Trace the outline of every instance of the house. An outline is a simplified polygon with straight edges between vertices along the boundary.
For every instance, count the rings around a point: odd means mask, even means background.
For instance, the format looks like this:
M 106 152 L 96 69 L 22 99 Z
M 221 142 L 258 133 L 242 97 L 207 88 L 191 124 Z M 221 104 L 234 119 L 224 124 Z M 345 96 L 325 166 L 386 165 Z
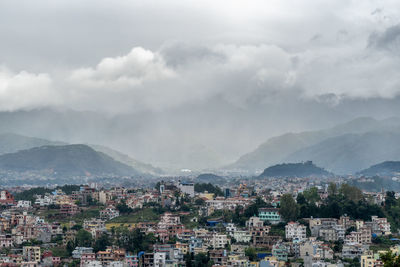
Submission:
M 37 262 L 37 263 L 41 261 L 41 252 L 40 247 L 36 246 L 24 246 L 23 249 L 23 257 L 25 261 L 33 262 Z
M 12 194 L 6 190 L 2 190 L 1 192 L 0 190 L 0 205 L 14 205 L 15 203 L 14 198 Z
M 178 187 L 182 193 L 187 194 L 191 197 L 193 197 L 195 196 L 194 187 L 194 183 L 192 182 L 183 182 L 179 181 Z
M 258 216 L 262 221 L 266 221 L 272 224 L 278 224 L 280 221 L 281 223 L 281 217 L 279 213 L 279 209 L 275 208 L 262 208 L 258 210 L 260 211 L 259 212 Z
M 286 246 L 281 242 L 277 242 L 279 243 L 274 244 L 272 248 L 272 255 L 278 259 L 280 261 L 285 261 L 285 263 L 288 259 L 288 250 Z
M 70 216 L 74 215 L 79 212 L 79 207 L 75 204 L 70 203 L 60 204 L 60 214 L 64 216 Z
M 302 240 L 306 239 L 306 226 L 303 225 L 296 222 L 289 222 L 285 227 L 285 235 L 287 239 L 293 239 Z
M 76 259 L 80 259 L 83 254 L 92 253 L 93 253 L 93 248 L 89 247 L 76 247 L 72 252 L 72 258 Z
M 110 220 L 119 216 L 120 215 L 118 210 L 116 210 L 114 206 L 110 205 L 105 209 L 100 211 L 100 218 L 104 220 Z
M 31 201 L 23 200 L 19 200 L 17 203 L 17 208 L 25 209 L 29 209 L 31 206 Z
M 88 263 L 96 260 L 96 254 L 92 252 L 87 252 L 89 253 L 82 253 L 80 259 L 81 263 L 80 261 L 80 266 L 82 267 L 88 264 Z

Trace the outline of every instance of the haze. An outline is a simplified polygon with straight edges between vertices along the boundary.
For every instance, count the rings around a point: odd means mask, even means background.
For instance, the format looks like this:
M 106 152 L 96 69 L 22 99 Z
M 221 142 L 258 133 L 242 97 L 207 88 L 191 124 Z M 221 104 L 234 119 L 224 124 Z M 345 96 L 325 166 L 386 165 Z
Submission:
M 362 116 L 381 118 L 400 116 L 400 3 L 396 1 L 307 1 L 99 1 L 27 1 L 3 0 L 0 4 L 0 132 L 10 132 L 68 142 L 106 145 L 126 153 L 137 159 L 167 168 L 212 168 L 231 163 L 272 136 L 290 132 L 324 128 Z

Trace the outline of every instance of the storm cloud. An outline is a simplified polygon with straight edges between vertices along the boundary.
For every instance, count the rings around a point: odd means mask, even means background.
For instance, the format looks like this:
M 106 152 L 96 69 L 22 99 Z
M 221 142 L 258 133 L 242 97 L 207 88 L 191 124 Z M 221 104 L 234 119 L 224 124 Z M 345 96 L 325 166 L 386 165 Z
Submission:
M 138 140 L 135 148 L 126 152 L 142 159 L 157 162 L 154 154 L 163 154 L 142 136 L 160 138 L 155 132 L 160 132 L 171 147 L 156 143 L 164 152 L 181 145 L 180 153 L 198 147 L 203 151 L 213 150 L 213 154 L 224 155 L 218 164 L 226 163 L 253 148 L 270 136 L 284 132 L 323 127 L 358 116 L 400 116 L 398 109 L 386 109 L 397 104 L 400 93 L 399 59 L 400 31 L 400 2 L 371 0 L 365 1 L 250 1 L 132 1 L 15 1 L 7 0 L 0 3 L 0 111 L 13 112 L 51 108 L 93 112 L 113 117 L 130 116 L 135 122 Z M 70 138 L 74 141 L 88 141 L 89 136 Z M 111 142 L 112 147 L 127 147 L 117 142 Z M 171 155 L 166 152 L 162 160 Z

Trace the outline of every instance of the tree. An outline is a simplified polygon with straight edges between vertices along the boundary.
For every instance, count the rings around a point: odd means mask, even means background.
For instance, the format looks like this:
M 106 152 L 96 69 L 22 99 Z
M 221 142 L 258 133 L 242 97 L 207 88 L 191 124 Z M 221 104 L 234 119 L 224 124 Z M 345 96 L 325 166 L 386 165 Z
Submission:
M 93 246 L 94 251 L 96 252 L 100 251 L 104 251 L 107 247 L 108 246 L 112 245 L 112 243 L 108 234 L 106 233 L 104 233 L 96 240 Z
M 352 186 L 348 184 L 342 184 L 339 190 L 340 194 L 342 194 L 343 195 L 345 199 L 350 200 L 356 202 L 363 200 L 363 196 L 362 191 L 358 188 L 354 186 Z
M 254 247 L 249 247 L 245 249 L 245 256 L 247 256 L 248 257 L 250 261 L 255 261 L 257 259 L 257 255 L 256 250 Z
M 336 183 L 331 182 L 330 184 L 329 182 L 328 191 L 328 195 L 333 196 L 337 194 L 338 192 L 337 186 Z
M 287 221 L 296 220 L 299 212 L 297 204 L 291 194 L 285 194 L 281 197 L 280 202 L 280 213 L 284 220 Z
M 385 205 L 385 209 L 388 210 L 393 206 L 396 205 L 397 200 L 396 200 L 395 196 L 395 192 L 393 191 L 388 191 L 386 192 Z
M 384 267 L 396 267 L 400 266 L 400 256 L 396 256 L 392 251 L 388 251 L 388 252 L 384 254 L 380 254 L 380 258 L 384 264 Z
M 199 198 L 195 200 L 195 204 L 199 206 L 201 206 L 205 205 L 205 203 L 204 199 Z
M 313 187 L 309 189 L 304 191 L 303 194 L 306 200 L 309 204 L 314 203 L 320 200 L 320 197 L 318 193 L 318 189 L 315 187 Z
M 67 251 L 70 256 L 72 255 L 72 252 L 75 248 L 74 242 L 72 241 L 68 241 L 66 248 Z
M 203 253 L 199 253 L 194 256 L 194 266 L 196 267 L 211 266 L 213 265 L 213 261 L 211 261 L 208 254 Z
M 149 250 L 150 245 L 155 243 L 156 239 L 153 234 L 150 234 L 146 235 L 139 230 L 141 229 L 135 229 L 131 231 L 125 227 L 118 227 L 116 230 L 117 245 L 131 252 L 135 252 L 136 253 L 140 251 L 145 251 Z
M 80 247 L 91 247 L 92 243 L 92 237 L 91 233 L 83 229 L 81 229 L 77 232 L 76 237 L 76 245 Z
M 120 203 L 119 203 L 116 207 L 118 211 L 122 214 L 132 213 L 131 212 L 133 211 L 132 208 L 128 207 L 126 203 L 123 201 Z

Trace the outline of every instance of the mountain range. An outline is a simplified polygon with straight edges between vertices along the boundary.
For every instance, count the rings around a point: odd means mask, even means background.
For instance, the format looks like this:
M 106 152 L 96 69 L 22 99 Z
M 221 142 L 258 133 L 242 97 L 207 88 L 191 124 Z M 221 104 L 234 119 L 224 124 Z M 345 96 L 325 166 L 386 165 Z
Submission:
M 294 133 L 288 133 L 268 139 L 256 149 L 240 157 L 237 161 L 230 165 L 219 169 L 210 167 L 207 172 L 214 170 L 224 171 L 244 172 L 249 175 L 262 173 L 266 167 L 278 164 L 310 161 L 329 172 L 337 174 L 354 174 L 371 166 L 386 161 L 400 161 L 400 118 L 392 118 L 381 120 L 365 117 L 360 118 L 326 129 Z M 0 137 L 0 155 L 43 146 L 64 146 L 75 142 L 65 142 L 53 141 L 42 138 L 29 137 L 12 133 L 2 133 Z M 138 173 L 145 173 L 155 175 L 161 175 L 166 174 L 164 170 L 130 157 L 126 154 L 104 145 L 85 144 L 97 152 L 100 152 L 109 156 L 114 160 L 130 167 Z M 4 123 L 0 128 L 0 130 L 7 131 Z M 178 156 L 175 161 L 181 161 Z M 70 134 L 69 130 L 65 134 Z
M 162 169 L 152 166 L 151 164 L 147 164 L 131 158 L 131 157 L 118 151 L 104 146 L 88 144 L 76 146 L 69 146 L 66 142 L 53 141 L 40 138 L 30 137 L 12 133 L 2 133 L 0 136 L 0 157 L 5 154 L 10 154 L 3 158 L 7 163 L 6 166 L 10 166 L 9 158 L 11 158 L 13 154 L 17 152 L 15 159 L 27 157 L 28 162 L 32 162 L 31 155 L 30 153 L 34 151 L 37 153 L 56 153 L 52 156 L 60 155 L 64 151 L 67 155 L 73 147 L 75 152 L 81 152 L 93 155 L 97 152 L 106 155 L 116 162 L 121 163 L 131 168 L 130 173 L 139 173 L 155 175 L 164 174 Z M 48 150 L 31 150 L 32 148 L 46 147 Z M 52 146 L 60 146 L 60 148 L 51 150 Z M 41 155 L 36 155 L 45 160 L 46 157 Z M 45 162 L 37 162 L 41 165 Z M 89 170 L 94 168 L 87 166 Z M 110 171 L 116 169 L 111 167 Z M 24 169 L 24 167 L 16 168 L 19 169 Z M 63 159 L 66 159 L 66 155 L 64 155 Z
M 25 150 L 21 150 L 17 152 L 0 155 L 0 169 L 4 171 L 22 172 L 33 171 L 46 172 L 50 175 L 55 176 L 81 176 L 104 175 L 131 176 L 141 174 L 131 167 L 115 160 L 105 154 L 98 152 L 86 145 L 46 145 Z
M 378 120 L 371 118 L 359 118 L 349 122 L 327 129 L 322 130 L 297 133 L 289 133 L 269 139 L 258 147 L 257 149 L 242 156 L 234 163 L 224 168 L 230 170 L 241 170 L 253 172 L 261 172 L 267 166 L 288 162 L 299 162 L 312 161 L 317 165 L 331 172 L 338 174 L 348 174 L 355 173 L 372 165 L 389 160 L 400 160 L 400 118 L 393 118 L 382 120 Z

